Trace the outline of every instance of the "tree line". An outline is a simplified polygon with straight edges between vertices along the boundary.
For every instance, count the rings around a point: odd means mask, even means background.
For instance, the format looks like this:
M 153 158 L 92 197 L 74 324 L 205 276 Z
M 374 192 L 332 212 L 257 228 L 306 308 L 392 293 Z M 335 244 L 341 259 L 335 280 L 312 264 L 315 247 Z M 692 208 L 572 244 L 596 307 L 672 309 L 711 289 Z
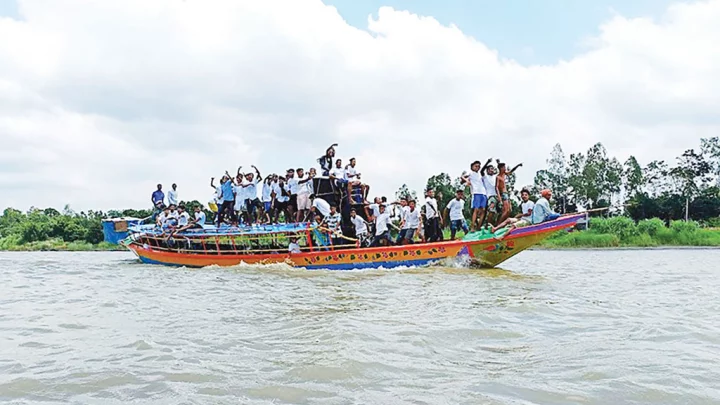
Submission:
M 536 172 L 533 184 L 524 186 L 535 196 L 545 188 L 552 190 L 555 209 L 561 213 L 575 212 L 579 210 L 618 206 L 623 208 L 608 212 L 626 215 L 637 221 L 650 218 L 660 218 L 668 224 L 674 220 L 692 219 L 720 227 L 720 138 L 714 137 L 700 139 L 699 149 L 688 149 L 673 161 L 655 160 L 642 165 L 633 155 L 623 162 L 609 155 L 602 143 L 595 144 L 584 153 L 580 152 L 566 155 L 560 144 L 556 144 L 546 162 L 547 167 Z M 436 192 L 440 207 L 444 208 L 454 196 L 457 189 L 464 188 L 466 197 L 466 219 L 470 214 L 469 187 L 462 183 L 460 177 L 452 178 L 448 173 L 440 173 L 428 178 L 425 188 L 433 188 Z M 517 213 L 519 196 L 522 187 L 516 188 L 515 175 L 508 175 L 508 191 L 515 196 L 513 203 L 513 213 Z M 418 198 L 416 193 L 403 184 L 396 193 L 396 198 L 407 197 Z

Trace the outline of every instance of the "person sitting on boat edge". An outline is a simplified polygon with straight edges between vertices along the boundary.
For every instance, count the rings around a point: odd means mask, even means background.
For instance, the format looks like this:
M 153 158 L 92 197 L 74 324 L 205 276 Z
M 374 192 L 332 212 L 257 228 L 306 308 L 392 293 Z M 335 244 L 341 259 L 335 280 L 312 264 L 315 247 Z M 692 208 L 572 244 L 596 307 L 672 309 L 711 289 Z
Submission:
M 292 235 L 289 239 L 288 252 L 291 254 L 297 254 L 301 253 L 301 249 L 299 244 L 297 242 L 297 237 L 293 236 Z
M 336 163 L 336 167 L 332 169 L 329 173 L 329 178 L 334 181 L 335 187 L 342 188 L 348 184 L 346 177 L 346 173 L 342 166 L 342 160 L 337 158 Z
M 494 233 L 498 230 L 507 226 L 510 225 L 510 229 L 504 235 L 513 229 L 529 225 L 532 221 L 531 218 L 535 203 L 529 199 L 531 193 L 526 189 L 521 190 L 521 213 L 514 217 L 509 218 L 491 229 L 492 233 Z
M 541 191 L 541 197 L 536 201 L 532 212 L 531 219 L 532 224 L 539 224 L 548 221 L 554 220 L 560 217 L 560 215 L 553 211 L 550 206 L 549 201 L 552 197 L 552 193 L 549 189 L 545 189 Z
M 200 206 L 196 206 L 194 211 L 195 211 L 194 215 L 193 226 L 191 227 L 195 228 L 202 229 L 206 221 L 206 215 L 205 213 Z
M 461 229 L 462 229 L 465 235 L 469 232 L 463 213 L 463 209 L 465 204 L 464 197 L 464 190 L 459 188 L 456 192 L 456 197 L 450 201 L 445 209 L 444 215 L 447 223 L 448 214 L 449 214 L 451 234 L 451 239 L 455 240 L 456 232 Z

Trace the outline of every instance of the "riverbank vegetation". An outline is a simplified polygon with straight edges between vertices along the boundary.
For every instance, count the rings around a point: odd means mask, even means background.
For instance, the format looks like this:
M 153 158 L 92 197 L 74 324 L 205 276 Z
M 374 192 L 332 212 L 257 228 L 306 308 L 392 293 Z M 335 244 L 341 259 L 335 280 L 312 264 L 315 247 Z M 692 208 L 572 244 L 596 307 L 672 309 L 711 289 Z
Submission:
M 702 228 L 697 221 L 672 221 L 668 227 L 661 219 L 647 219 L 636 222 L 626 217 L 614 217 L 612 218 L 591 218 L 588 230 L 567 232 L 565 231 L 554 234 L 542 243 L 540 247 L 553 248 L 607 248 L 626 247 L 693 246 L 720 247 L 720 230 L 712 228 Z

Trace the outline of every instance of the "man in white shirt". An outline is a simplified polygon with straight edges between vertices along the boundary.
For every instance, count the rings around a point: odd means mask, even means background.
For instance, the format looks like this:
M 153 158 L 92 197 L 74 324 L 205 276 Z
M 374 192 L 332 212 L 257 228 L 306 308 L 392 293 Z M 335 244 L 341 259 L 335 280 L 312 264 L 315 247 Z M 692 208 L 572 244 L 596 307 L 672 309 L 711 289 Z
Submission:
M 290 222 L 290 216 L 288 212 L 288 209 L 290 197 L 289 188 L 285 182 L 285 178 L 281 176 L 278 176 L 277 181 L 273 183 L 272 190 L 272 194 L 273 199 L 272 208 L 273 213 L 271 217 L 274 223 L 278 223 L 280 213 L 284 213 L 285 222 Z
M 348 181 L 348 193 L 351 204 L 363 204 L 366 200 L 369 187 L 361 182 L 360 178 L 361 174 L 357 172 L 356 165 L 356 158 L 351 158 L 348 165 L 345 168 L 344 178 Z M 360 196 L 356 191 L 359 186 Z
M 329 203 L 323 199 L 319 198 L 312 194 L 310 198 L 312 202 L 311 207 L 311 211 L 314 213 L 320 213 L 323 217 L 327 217 L 331 212 L 331 207 Z
M 365 212 L 370 221 L 374 221 L 375 218 L 380 214 L 380 210 L 379 207 L 382 202 L 381 198 L 380 197 L 376 197 L 375 196 L 373 204 L 366 204 L 365 207 Z
M 401 230 L 400 231 L 397 238 L 396 244 L 409 244 L 413 242 L 415 232 L 420 232 L 420 218 L 421 220 L 420 210 L 416 209 L 416 203 L 414 200 L 410 200 L 400 225 Z
M 291 237 L 289 238 L 290 242 L 288 248 L 288 252 L 291 254 L 297 254 L 301 253 L 301 249 L 298 243 L 297 242 L 297 238 L 295 237 Z
M 277 176 L 271 174 L 266 177 L 263 183 L 261 194 L 261 200 L 263 207 L 263 215 L 264 219 L 267 223 L 271 223 L 272 194 L 273 190 L 273 179 Z
M 299 184 L 297 178 L 295 178 L 295 169 L 288 169 L 286 173 L 287 190 L 290 194 L 287 209 L 289 216 L 287 222 L 292 222 L 295 218 L 295 213 L 298 211 L 297 196 L 299 189 Z
M 471 171 L 469 175 L 463 177 L 463 180 L 470 186 L 472 197 L 471 201 L 472 219 L 470 229 L 472 231 L 478 230 L 478 222 L 481 223 L 484 221 L 485 211 L 487 204 L 487 192 L 480 172 L 481 166 L 480 161 L 476 161 L 471 164 Z
M 362 217 L 358 215 L 354 207 L 350 212 L 350 220 L 353 225 L 355 230 L 355 234 L 356 238 L 360 241 L 360 246 L 365 246 L 365 243 L 368 237 L 368 232 L 367 223 Z
M 248 224 L 255 222 L 259 222 L 259 217 L 256 219 L 256 210 L 260 207 L 260 202 L 257 196 L 257 184 L 262 180 L 262 176 L 256 166 L 250 166 L 255 170 L 255 174 L 251 173 L 245 174 L 245 180 L 243 184 L 244 192 L 245 204 L 248 214 Z
M 179 202 L 178 198 L 177 185 L 173 183 L 171 189 L 168 193 L 168 204 L 178 205 Z
M 316 173 L 314 168 L 309 169 L 309 174 L 305 175 L 303 167 L 296 170 L 298 183 L 297 204 L 298 206 L 295 221 L 299 223 L 304 221 L 305 218 L 308 214 L 312 205 L 310 198 L 313 188 L 313 179 Z
M 236 218 L 238 218 L 238 222 L 242 222 L 243 217 L 248 218 L 245 214 L 247 212 L 246 201 L 246 194 L 245 181 L 244 177 L 241 173 L 237 173 L 236 180 L 233 186 L 233 190 L 235 195 L 234 206 L 234 210 L 236 214 Z
M 495 166 L 491 165 L 492 159 L 491 157 L 486 163 L 481 172 L 484 186 L 485 186 L 487 195 L 486 220 L 487 224 L 493 224 L 496 218 L 496 215 L 502 213 L 502 202 L 498 203 L 498 198 L 496 188 L 496 171 Z
M 434 196 L 434 190 L 428 189 L 426 193 L 425 203 L 424 207 L 425 211 L 425 236 L 428 242 L 435 242 L 439 240 L 441 229 L 440 222 L 441 224 L 441 217 L 438 208 L 438 203 Z
M 516 228 L 526 226 L 532 223 L 532 216 L 535 204 L 530 198 L 530 191 L 524 188 L 521 192 L 521 213 L 504 221 L 491 229 L 494 234 L 499 229 L 503 228 L 510 225 L 509 231 Z
M 379 205 L 380 213 L 375 219 L 375 235 L 371 244 L 371 246 L 380 246 L 381 242 L 385 240 L 385 244 L 389 245 L 390 243 L 389 227 L 393 226 L 390 215 L 386 212 L 386 208 L 384 204 Z
M 206 221 L 206 214 L 205 214 L 200 206 L 196 206 L 195 209 L 194 218 L 194 228 L 202 228 Z
M 449 212 L 451 235 L 451 239 L 455 239 L 456 232 L 461 229 L 462 229 L 466 235 L 469 231 L 463 214 L 463 210 L 465 203 L 464 198 L 464 190 L 458 189 L 456 192 L 456 197 L 449 202 L 445 210 L 445 217 L 447 218 Z

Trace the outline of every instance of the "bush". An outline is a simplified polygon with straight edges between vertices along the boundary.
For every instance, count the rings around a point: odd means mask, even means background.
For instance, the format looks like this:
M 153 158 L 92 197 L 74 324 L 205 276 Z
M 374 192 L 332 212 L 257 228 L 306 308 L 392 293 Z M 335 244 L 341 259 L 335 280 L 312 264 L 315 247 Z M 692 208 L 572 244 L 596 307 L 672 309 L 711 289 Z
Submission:
M 699 223 L 695 221 L 672 221 L 670 225 L 671 230 L 676 233 L 692 233 L 697 232 L 700 228 Z
M 639 221 L 637 225 L 638 232 L 642 234 L 646 234 L 652 236 L 656 236 L 661 230 L 665 229 L 665 225 L 663 221 L 657 218 L 653 218 L 651 219 L 647 219 Z
M 640 233 L 634 221 L 627 217 L 614 217 L 606 219 L 600 218 L 592 218 L 590 222 L 590 230 L 595 233 L 600 234 L 609 234 L 617 236 L 623 242 L 627 241 L 634 237 L 638 236 Z

